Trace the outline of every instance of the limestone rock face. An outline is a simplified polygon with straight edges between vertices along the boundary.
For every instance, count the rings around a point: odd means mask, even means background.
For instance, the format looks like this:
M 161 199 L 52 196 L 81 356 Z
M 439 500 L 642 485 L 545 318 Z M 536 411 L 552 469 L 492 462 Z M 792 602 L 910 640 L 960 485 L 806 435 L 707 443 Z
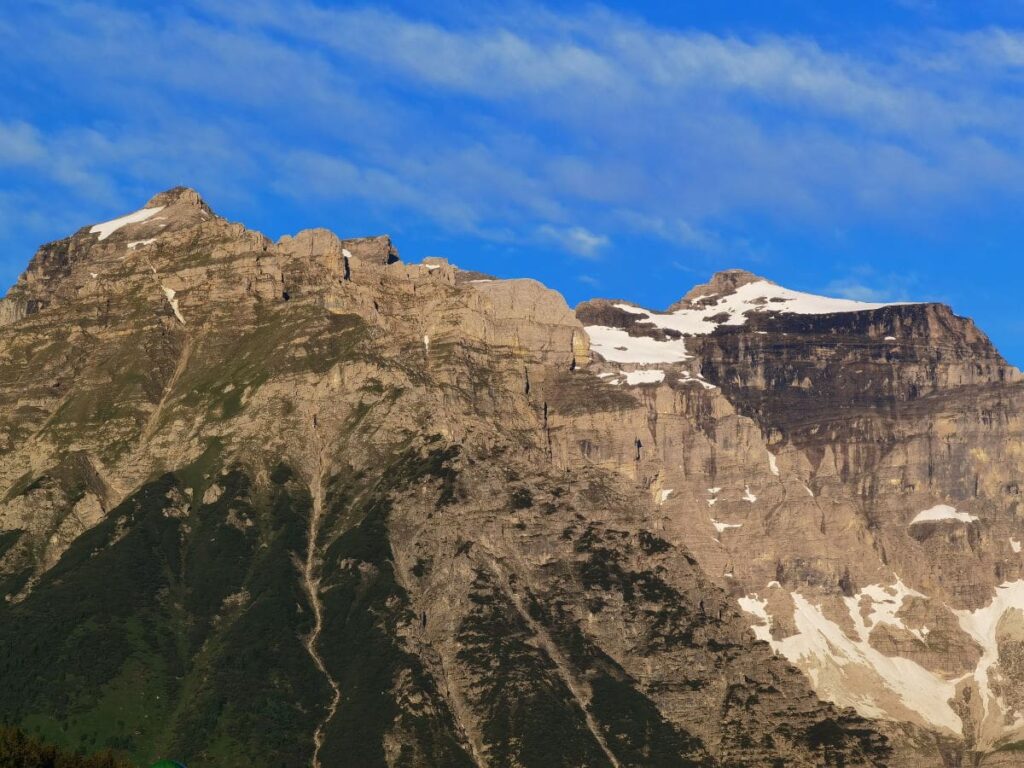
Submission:
M 736 270 L 715 277 L 665 314 L 601 299 L 570 310 L 561 296 L 532 280 L 500 280 L 460 270 L 440 257 L 405 265 L 389 237 L 347 239 L 318 228 L 273 241 L 218 216 L 193 190 L 178 188 L 156 196 L 140 210 L 42 247 L 0 308 L 0 720 L 39 726 L 54 740 L 110 744 L 145 762 L 172 752 L 190 765 L 443 766 L 857 766 L 1010 765 L 1022 709 L 1020 378 L 974 326 L 939 305 L 869 306 L 805 296 Z
M 1024 392 L 1018 371 L 1006 363 L 974 324 L 938 304 L 869 305 L 797 294 L 749 274 L 733 272 L 718 275 L 663 314 L 619 302 L 595 301 L 578 306 L 577 313 L 610 359 L 591 366 L 602 382 L 636 395 L 644 407 L 603 419 L 591 413 L 560 416 L 556 455 L 566 463 L 595 460 L 649 488 L 661 518 L 658 535 L 689 550 L 704 569 L 744 610 L 757 637 L 804 671 L 820 697 L 915 734 L 910 740 L 896 736 L 896 765 L 997 764 L 1024 739 L 1024 714 L 1014 689 L 1021 684 L 1012 632 L 1024 606 L 1023 518 L 1019 498 Z M 578 451 L 580 428 L 590 432 Z

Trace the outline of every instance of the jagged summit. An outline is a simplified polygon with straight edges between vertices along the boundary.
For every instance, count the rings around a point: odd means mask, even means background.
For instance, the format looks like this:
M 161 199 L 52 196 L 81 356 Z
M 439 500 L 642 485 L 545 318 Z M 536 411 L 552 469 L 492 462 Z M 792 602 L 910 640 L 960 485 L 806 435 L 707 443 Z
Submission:
M 969 319 L 956 316 L 946 304 L 905 302 L 875 303 L 820 296 L 792 290 L 744 270 L 728 270 L 715 274 L 708 283 L 696 287 L 665 312 L 652 311 L 624 301 L 598 299 L 581 303 L 575 310 L 589 337 L 592 351 L 608 364 L 627 367 L 677 365 L 689 380 L 726 385 L 738 367 L 765 365 L 773 357 L 794 356 L 789 374 L 808 365 L 815 376 L 828 365 L 845 366 L 849 360 L 880 366 L 859 385 L 866 391 L 890 392 L 896 387 L 910 395 L 968 383 L 1018 380 L 1019 372 L 1004 360 L 985 335 Z M 923 367 L 920 380 L 888 381 L 895 373 L 889 361 L 897 358 Z M 661 371 L 649 370 L 642 375 L 634 371 L 630 376 L 639 383 L 661 382 Z M 976 362 L 972 367 L 961 364 L 968 357 Z M 699 370 L 690 360 L 702 360 Z M 806 359 L 820 354 L 821 360 Z
M 596 303 L 610 304 L 624 311 L 663 317 L 673 315 L 677 318 L 667 326 L 684 334 L 698 334 L 712 332 L 717 325 L 745 325 L 751 314 L 760 313 L 816 315 L 871 311 L 890 306 L 917 304 L 917 302 L 869 302 L 816 295 L 786 288 L 769 279 L 741 269 L 730 269 L 716 272 L 707 283 L 696 285 L 664 312 L 655 312 L 629 301 L 602 299 L 594 299 L 581 305 Z
M 702 310 L 710 308 L 732 315 L 727 324 L 742 324 L 737 315 L 744 317 L 751 312 L 773 312 L 814 315 L 877 310 L 887 306 L 911 304 L 916 302 L 865 302 L 851 299 L 827 297 L 788 289 L 772 281 L 744 270 L 732 269 L 716 273 L 707 284 L 694 286 L 679 302 L 669 307 L 668 313 L 680 313 L 690 309 Z
M 698 337 L 737 327 L 752 327 L 759 319 L 793 315 L 804 316 L 827 316 L 878 310 L 891 305 L 825 297 L 791 290 L 745 270 L 727 270 L 715 274 L 708 283 L 695 287 L 664 313 L 648 310 L 629 303 L 604 300 L 586 302 L 577 307 L 577 315 L 586 327 L 596 351 L 609 361 L 636 363 L 680 362 L 689 358 L 684 337 Z
M 763 282 L 771 285 L 775 284 L 765 278 L 748 271 L 740 269 L 730 269 L 716 272 L 707 283 L 695 286 L 678 302 L 670 307 L 668 311 L 672 311 L 683 306 L 688 306 L 690 302 L 701 297 L 712 296 L 720 296 L 733 293 L 742 286 L 757 282 Z
M 115 242 L 123 241 L 135 244 L 153 242 L 157 236 L 194 226 L 208 220 L 219 219 L 210 207 L 194 189 L 178 186 L 155 195 L 141 209 L 78 231 L 75 236 L 94 235 L 101 241 L 113 236 Z
M 45 245 L 0 310 L 0 721 L 46 727 L 72 745 L 92 739 L 124 745 L 142 765 L 169 749 L 193 765 L 327 765 L 716 766 L 834 765 L 915 768 L 994 761 L 1003 744 L 1024 741 L 1024 650 L 1023 386 L 972 323 L 938 304 L 874 305 L 802 294 L 740 269 L 718 273 L 669 312 L 652 312 L 625 301 L 594 300 L 573 310 L 540 283 L 462 272 L 438 257 L 402 264 L 389 237 L 342 239 L 325 229 L 306 230 L 276 241 L 214 215 L 194 190 L 177 188 L 153 197 L 147 206 Z M 159 691 L 127 707 L 123 691 Z
M 195 189 L 183 186 L 177 186 L 154 195 L 143 208 L 149 208 L 179 204 L 186 205 L 204 210 L 209 214 L 215 213 Z

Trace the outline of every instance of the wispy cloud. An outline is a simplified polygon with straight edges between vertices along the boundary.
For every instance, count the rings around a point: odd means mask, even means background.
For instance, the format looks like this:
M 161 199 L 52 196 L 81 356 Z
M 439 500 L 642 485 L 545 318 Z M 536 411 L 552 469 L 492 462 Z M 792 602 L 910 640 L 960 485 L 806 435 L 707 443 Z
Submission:
M 594 233 L 583 227 L 577 226 L 565 228 L 558 228 L 548 225 L 543 225 L 538 231 L 541 237 L 557 244 L 571 253 L 587 258 L 595 258 L 612 243 L 607 236 Z
M 917 275 L 910 273 L 881 272 L 866 263 L 847 268 L 844 275 L 830 281 L 823 289 L 826 294 L 855 300 L 872 302 L 910 301 L 926 299 L 938 300 L 937 297 L 927 297 L 920 295 L 921 285 Z
M 1024 196 L 1024 100 L 1018 95 L 1024 51 L 1021 33 L 997 28 L 881 40 L 876 48 L 843 50 L 803 36 L 734 36 L 665 28 L 596 6 L 573 13 L 534 7 L 482 14 L 473 22 L 437 14 L 432 19 L 372 8 L 327 7 L 303 0 L 138 5 L 68 0 L 11 5 L 0 33 L 9 89 L 0 98 L 0 166 L 18 171 L 6 184 L 27 200 L 43 178 L 73 201 L 118 201 L 175 182 L 191 183 L 221 195 L 238 196 L 259 185 L 298 201 L 354 202 L 398 219 L 409 218 L 499 242 L 544 240 L 580 257 L 596 257 L 622 232 L 643 233 L 682 249 L 729 251 L 723 225 L 745 215 L 820 229 L 872 219 L 933 216 L 994 194 L 1013 200 Z M 76 124 L 51 116 L 68 102 L 75 104 Z

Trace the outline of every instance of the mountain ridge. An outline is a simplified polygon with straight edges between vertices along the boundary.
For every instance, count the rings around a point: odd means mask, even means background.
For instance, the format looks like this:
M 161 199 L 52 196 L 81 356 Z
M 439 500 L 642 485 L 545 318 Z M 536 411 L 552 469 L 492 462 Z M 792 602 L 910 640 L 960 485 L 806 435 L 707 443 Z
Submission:
M 55 739 L 90 738 L 142 758 L 172 748 L 198 766 L 244 764 L 266 751 L 288 765 L 697 765 L 958 765 L 962 759 L 998 766 L 1022 736 L 1016 722 L 1020 603 L 1012 585 L 1021 580 L 1020 449 L 1020 376 L 971 323 L 938 304 L 893 305 L 846 313 L 801 314 L 818 299 L 733 270 L 712 278 L 718 297 L 690 291 L 664 314 L 601 299 L 570 308 L 560 295 L 529 279 L 501 280 L 460 271 L 441 258 L 404 265 L 390 237 L 344 239 L 318 228 L 273 240 L 217 216 L 194 190 L 177 188 L 153 197 L 134 220 L 104 222 L 42 247 L 0 306 L 0 590 L 0 665 L 11 678 L 11 698 L 0 697 L 0 719 L 39 725 Z M 917 515 L 943 504 L 953 515 L 918 522 Z M 110 650 L 102 664 L 81 661 L 96 644 Z M 131 698 L 139 690 L 159 692 L 161 704 Z M 53 642 L 54 619 L 74 630 Z M 264 704 L 252 717 L 243 713 L 253 696 Z M 119 578 L 129 563 L 138 584 Z M 101 632 L 88 616 L 110 617 Z

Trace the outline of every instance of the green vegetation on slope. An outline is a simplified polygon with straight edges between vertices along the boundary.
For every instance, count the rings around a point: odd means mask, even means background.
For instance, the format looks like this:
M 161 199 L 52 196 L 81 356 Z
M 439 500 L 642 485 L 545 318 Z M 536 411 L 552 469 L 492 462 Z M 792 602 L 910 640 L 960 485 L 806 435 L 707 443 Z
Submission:
M 0 603 L 0 721 L 16 723 L 52 742 L 74 749 L 118 748 L 144 764 L 168 753 L 184 758 L 191 768 L 266 765 L 297 767 L 309 764 L 311 723 L 327 702 L 326 686 L 307 655 L 301 637 L 309 625 L 309 609 L 294 568 L 295 558 L 304 551 L 309 494 L 285 471 L 269 489 L 256 490 L 246 474 L 236 471 L 216 475 L 221 495 L 210 504 L 191 504 L 175 475 L 164 475 L 128 498 L 100 524 L 81 536 L 21 603 Z M 196 483 L 201 473 L 182 471 Z M 193 486 L 193 498 L 202 498 L 202 488 Z
M 396 581 L 388 532 L 389 491 L 429 476 L 440 480 L 443 499 L 453 494 L 454 476 L 446 461 L 451 454 L 436 450 L 423 459 L 410 453 L 388 468 L 381 482 L 357 501 L 356 489 L 339 484 L 328 498 L 330 517 L 348 528 L 329 546 L 324 559 L 324 573 L 329 576 L 322 586 L 326 619 L 320 645 L 325 662 L 339 684 L 343 696 L 336 715 L 328 725 L 321 757 L 324 765 L 357 765 L 361 768 L 388 767 L 385 751 L 386 741 L 400 746 L 392 764 L 402 767 L 434 765 L 456 768 L 470 768 L 473 764 L 459 742 L 451 713 L 419 659 L 400 645 L 401 628 L 418 620 L 410 609 L 408 596 Z
M 55 747 L 29 735 L 19 729 L 0 726 L 0 768 L 132 768 L 130 763 L 124 761 L 108 751 L 88 756 Z

